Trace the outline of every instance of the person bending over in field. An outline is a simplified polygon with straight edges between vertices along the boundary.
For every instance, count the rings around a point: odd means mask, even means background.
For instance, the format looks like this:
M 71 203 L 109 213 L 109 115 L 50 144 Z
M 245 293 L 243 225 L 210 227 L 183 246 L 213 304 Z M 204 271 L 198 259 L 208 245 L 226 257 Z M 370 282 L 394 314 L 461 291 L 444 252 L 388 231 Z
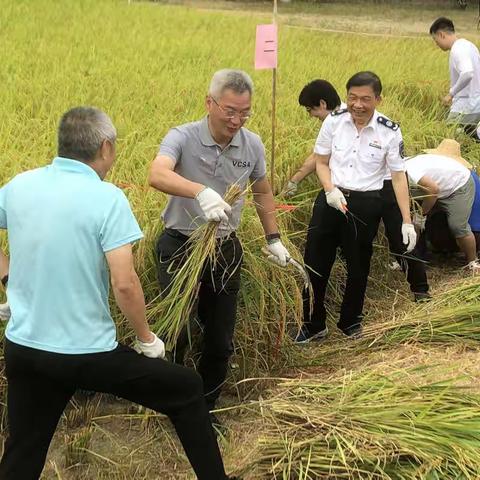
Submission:
M 143 236 L 123 191 L 103 180 L 115 161 L 116 131 L 110 119 L 103 111 L 90 107 L 77 107 L 63 114 L 58 131 L 58 155 L 50 165 L 20 174 L 0 189 L 0 228 L 8 230 L 10 254 L 7 291 L 11 312 L 5 335 L 5 353 L 9 433 L 0 465 L 0 480 L 37 480 L 41 475 L 49 445 L 63 410 L 77 389 L 110 393 L 165 414 L 170 418 L 198 478 L 204 480 L 227 479 L 205 402 L 201 378 L 192 370 L 163 361 L 164 345 L 147 326 L 143 291 L 133 265 L 132 244 Z M 115 325 L 109 312 L 109 273 L 116 302 L 136 334 L 135 350 L 117 342 Z M 7 260 L 2 252 L 2 274 L 5 279 Z M 156 478 L 162 478 L 165 472 L 157 472 Z
M 439 48 L 444 51 L 450 51 L 449 61 L 450 79 L 450 90 L 443 100 L 444 104 L 450 107 L 450 112 L 447 118 L 448 122 L 461 125 L 466 133 L 479 141 L 476 133 L 477 125 L 480 120 L 480 54 L 478 49 L 472 42 L 457 37 L 453 23 L 449 18 L 441 17 L 434 21 L 430 28 L 430 34 Z
M 341 248 L 347 264 L 347 281 L 339 319 L 337 325 L 346 336 L 355 338 L 361 335 L 363 305 L 373 247 L 372 243 L 377 231 L 383 208 L 382 193 L 386 169 L 391 172 L 392 191 L 399 209 L 398 233 L 403 239 L 402 250 L 409 252 L 415 247 L 416 235 L 410 217 L 408 188 L 402 151 L 402 137 L 398 125 L 376 111 L 376 106 L 380 103 L 382 87 L 380 79 L 372 72 L 359 72 L 350 78 L 347 84 L 347 108 L 333 111 L 323 123 L 315 145 L 314 154 L 317 175 L 323 188 L 316 200 L 308 230 L 304 257 L 312 284 L 314 296 L 313 312 L 310 312 L 310 300 L 308 294 L 304 293 L 304 324 L 296 342 L 304 342 L 324 338 L 328 333 L 324 300 L 329 275 L 336 257 L 337 247 Z
M 436 149 L 426 150 L 426 154 L 417 155 L 406 160 L 406 169 L 410 180 L 420 187 L 420 194 L 423 198 L 422 203 L 422 214 L 428 216 L 439 210 L 445 211 L 449 229 L 453 235 L 460 250 L 465 256 L 466 264 L 465 268 L 474 274 L 480 274 L 480 264 L 477 257 L 476 241 L 469 222 L 475 197 L 475 182 L 469 169 L 470 165 L 461 157 L 460 146 L 454 139 L 444 139 Z
M 250 180 L 257 212 L 265 233 L 270 260 L 285 267 L 290 255 L 281 241 L 276 221 L 274 199 L 267 177 L 263 143 L 259 137 L 244 127 L 251 114 L 253 84 L 249 75 L 239 70 L 223 69 L 213 75 L 205 102 L 207 114 L 203 119 L 171 129 L 161 143 L 158 153 L 151 166 L 149 180 L 151 186 L 170 195 L 168 203 L 162 215 L 165 227 L 158 239 L 156 247 L 159 280 L 162 296 L 166 295 L 176 272 L 184 260 L 186 243 L 193 231 L 206 222 L 220 222 L 217 231 L 217 262 L 205 264 L 200 281 L 198 317 L 203 327 L 203 348 L 198 369 L 204 381 L 207 404 L 210 410 L 214 409 L 227 373 L 228 361 L 233 351 L 232 342 L 236 317 L 237 297 L 240 286 L 240 269 L 243 255 L 242 246 L 235 232 L 239 225 L 244 197 L 231 207 L 222 198 L 229 186 L 236 183 L 243 191 Z M 175 351 L 175 361 L 182 362 L 189 337 L 181 335 Z M 218 419 L 212 413 L 212 421 L 220 426 Z

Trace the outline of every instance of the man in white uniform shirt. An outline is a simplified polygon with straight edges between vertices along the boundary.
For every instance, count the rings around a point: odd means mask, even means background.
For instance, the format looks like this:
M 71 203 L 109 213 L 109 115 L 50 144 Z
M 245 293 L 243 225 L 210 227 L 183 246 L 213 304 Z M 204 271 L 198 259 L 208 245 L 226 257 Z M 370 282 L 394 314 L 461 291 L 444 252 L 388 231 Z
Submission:
M 444 51 L 450 51 L 449 63 L 450 77 L 450 91 L 444 98 L 444 104 L 450 107 L 448 121 L 462 125 L 466 133 L 476 137 L 476 127 L 480 119 L 480 54 L 478 49 L 472 42 L 457 37 L 453 22 L 448 18 L 440 17 L 430 26 L 430 33 L 438 47 Z
M 475 195 L 475 184 L 469 169 L 461 163 L 467 163 L 460 155 L 460 146 L 456 141 L 449 139 L 444 139 L 437 149 L 429 150 L 427 154 L 418 155 L 409 159 L 405 162 L 408 175 L 412 181 L 420 186 L 423 191 L 422 211 L 423 215 L 429 215 L 435 210 L 443 210 L 446 214 L 449 228 L 453 235 L 459 248 L 465 255 L 466 267 L 475 274 L 480 273 L 480 264 L 477 258 L 475 237 L 468 222 L 471 213 Z
M 376 111 L 376 107 L 381 101 L 382 84 L 377 75 L 371 72 L 358 72 L 347 83 L 347 108 L 332 112 L 324 121 L 315 146 L 316 171 L 324 190 L 316 200 L 307 236 L 305 258 L 314 292 L 314 303 L 312 313 L 305 307 L 304 324 L 301 334 L 305 341 L 324 337 L 327 333 L 324 298 L 330 272 L 336 257 L 337 248 L 341 246 L 347 265 L 347 280 L 339 320 L 337 325 L 346 336 L 356 337 L 361 334 L 362 312 L 373 247 L 372 243 L 378 229 L 382 206 L 380 193 L 387 168 L 391 171 L 392 183 L 401 213 L 403 222 L 401 229 L 406 251 L 412 251 L 416 242 L 416 234 L 410 219 L 408 187 L 402 155 L 403 144 L 399 126 Z
M 418 252 L 414 251 L 409 255 L 404 255 L 405 251 L 401 235 L 402 216 L 398 206 L 392 184 L 390 171 L 388 171 L 380 194 L 382 203 L 382 212 L 381 216 L 389 246 L 391 252 L 406 275 L 409 284 L 415 301 L 424 301 L 430 299 L 429 288 L 424 262 L 418 258 Z M 307 84 L 302 90 L 299 96 L 299 104 L 304 107 L 310 116 L 319 119 L 321 123 L 334 111 L 340 109 L 346 109 L 347 105 L 341 101 L 337 92 L 331 83 L 322 79 L 317 79 Z M 313 152 L 290 179 L 284 189 L 283 194 L 289 198 L 297 193 L 299 183 L 316 170 L 316 160 Z M 306 288 L 304 294 L 304 305 L 306 309 L 310 309 L 309 292 Z M 297 343 L 303 343 L 307 340 L 303 331 L 297 338 Z M 304 250 L 310 250 L 308 243 Z M 309 229 L 316 228 L 311 223 Z

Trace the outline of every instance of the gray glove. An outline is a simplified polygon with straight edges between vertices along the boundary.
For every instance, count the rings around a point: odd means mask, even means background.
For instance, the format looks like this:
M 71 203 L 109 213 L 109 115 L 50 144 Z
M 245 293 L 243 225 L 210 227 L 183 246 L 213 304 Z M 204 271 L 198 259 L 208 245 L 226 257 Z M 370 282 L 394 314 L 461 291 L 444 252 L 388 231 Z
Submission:
M 331 207 L 336 209 L 345 214 L 347 210 L 346 208 L 347 202 L 342 192 L 335 186 L 334 189 L 329 192 L 325 192 L 327 204 Z
M 3 303 L 5 304 L 0 304 L 0 320 L 6 321 L 10 319 L 11 313 L 10 308 L 8 303 Z
M 413 216 L 413 225 L 422 233 L 425 229 L 426 225 L 426 216 L 423 215 L 417 212 L 415 212 Z
M 288 251 L 280 240 L 280 239 L 272 242 L 267 245 L 267 249 L 269 253 L 268 260 L 280 266 L 285 267 L 290 259 L 290 256 Z
M 417 236 L 414 225 L 410 223 L 403 223 L 401 229 L 402 235 L 402 239 L 403 243 L 407 246 L 406 249 L 407 252 L 411 252 L 414 248 L 416 244 Z
M 209 187 L 207 187 L 200 192 L 195 197 L 198 202 L 207 221 L 222 222 L 228 222 L 228 216 L 231 212 L 231 206 L 223 200 L 223 199 L 216 191 Z
M 137 338 L 134 345 L 134 349 L 137 353 L 142 354 L 149 358 L 165 358 L 165 346 L 163 341 L 161 340 L 152 332 L 154 339 L 153 341 L 148 343 L 139 341 Z
M 289 180 L 287 184 L 284 188 L 282 194 L 286 197 L 291 197 L 295 195 L 297 193 L 298 189 L 298 183 L 291 180 Z

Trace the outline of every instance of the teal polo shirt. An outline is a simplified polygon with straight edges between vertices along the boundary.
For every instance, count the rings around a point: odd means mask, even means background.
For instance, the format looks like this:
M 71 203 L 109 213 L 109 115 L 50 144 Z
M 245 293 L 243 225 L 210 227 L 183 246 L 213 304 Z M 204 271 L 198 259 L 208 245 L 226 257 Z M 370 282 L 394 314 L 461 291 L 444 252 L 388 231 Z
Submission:
M 7 294 L 12 314 L 6 329 L 6 337 L 14 343 L 46 351 L 69 354 L 80 354 L 109 351 L 117 347 L 116 329 L 109 310 L 109 274 L 104 253 L 139 239 L 143 236 L 124 193 L 111 183 L 102 181 L 96 172 L 86 164 L 75 160 L 58 157 L 48 166 L 20 174 L 0 189 L 0 228 L 7 229 L 10 254 L 9 280 Z

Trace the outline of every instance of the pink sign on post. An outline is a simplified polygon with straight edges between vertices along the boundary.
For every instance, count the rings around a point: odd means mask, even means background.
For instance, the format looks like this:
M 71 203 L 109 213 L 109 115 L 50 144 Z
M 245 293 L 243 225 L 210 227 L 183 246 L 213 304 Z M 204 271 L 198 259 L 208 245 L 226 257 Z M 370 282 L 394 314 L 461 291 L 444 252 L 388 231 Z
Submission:
M 255 69 L 272 69 L 277 68 L 277 24 L 267 24 L 265 25 L 257 25 L 256 34 L 255 63 Z

